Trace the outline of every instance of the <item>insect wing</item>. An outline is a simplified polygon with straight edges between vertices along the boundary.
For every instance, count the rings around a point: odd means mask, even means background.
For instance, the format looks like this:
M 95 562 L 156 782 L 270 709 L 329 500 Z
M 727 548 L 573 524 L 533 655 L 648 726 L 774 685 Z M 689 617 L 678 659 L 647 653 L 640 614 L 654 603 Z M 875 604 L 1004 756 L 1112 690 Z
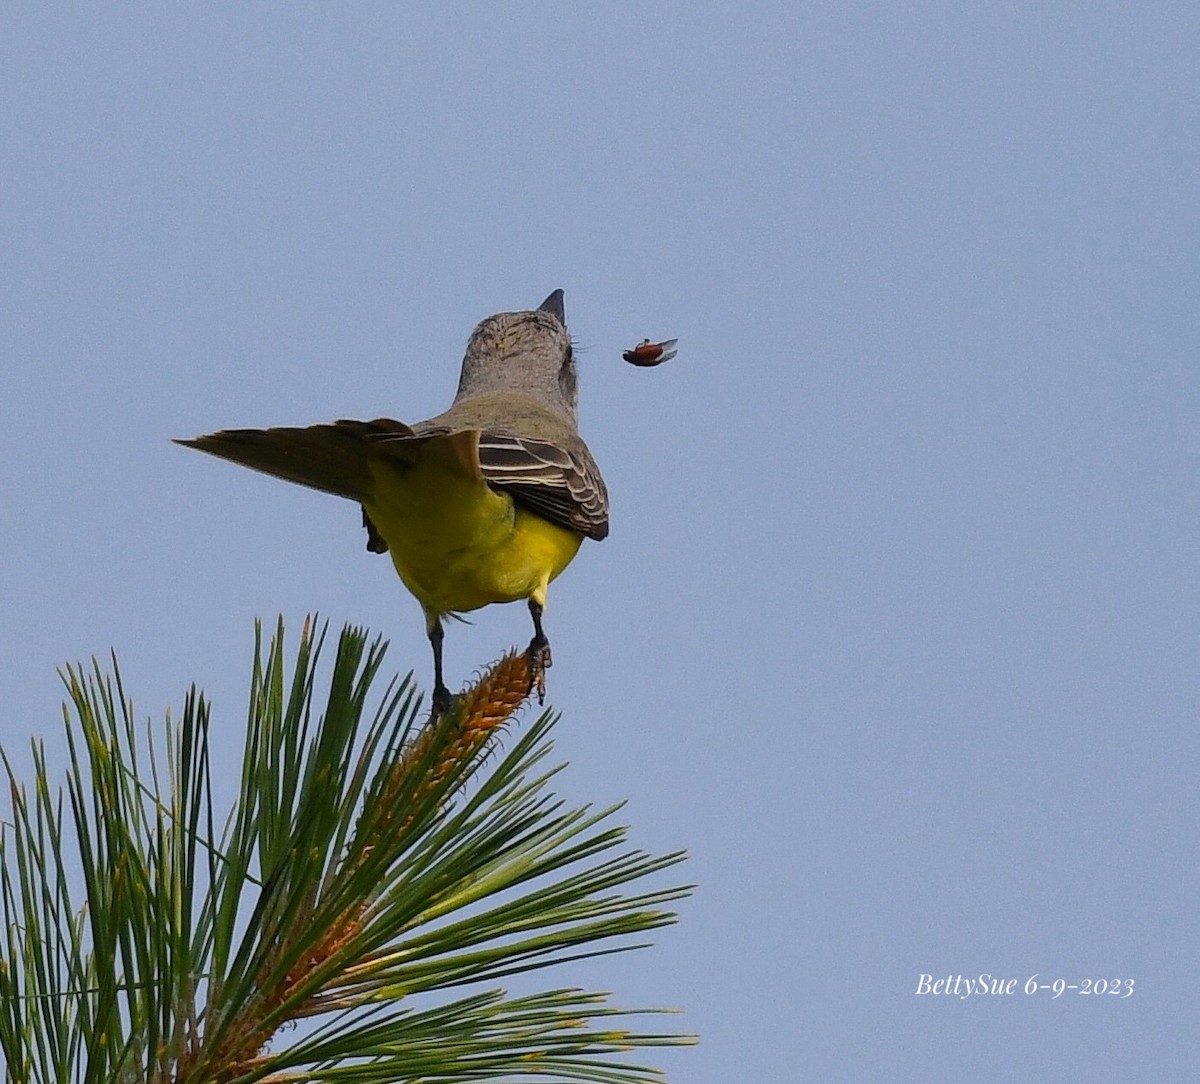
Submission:
M 661 352 L 657 358 L 655 364 L 661 364 L 675 357 L 677 353 L 676 347 L 678 339 L 671 339 L 657 344 L 658 347 Z

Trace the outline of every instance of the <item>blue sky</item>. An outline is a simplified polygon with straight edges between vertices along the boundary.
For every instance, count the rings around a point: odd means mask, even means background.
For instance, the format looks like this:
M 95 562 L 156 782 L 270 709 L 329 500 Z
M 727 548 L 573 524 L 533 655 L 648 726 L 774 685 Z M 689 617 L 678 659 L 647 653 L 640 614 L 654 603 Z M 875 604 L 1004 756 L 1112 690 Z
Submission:
M 382 559 L 367 554 L 354 507 L 175 448 L 169 438 L 236 426 L 433 415 L 450 400 L 466 335 L 489 312 L 534 306 L 559 286 L 580 352 L 583 430 L 612 492 L 612 537 L 585 549 L 550 594 L 560 788 L 574 802 L 624 800 L 635 843 L 656 851 L 687 847 L 699 892 L 654 948 L 587 973 L 622 1005 L 677 1004 L 703 1044 L 660 1056 L 674 1081 L 1185 1080 L 1200 1073 L 1196 1036 L 1198 455 L 1200 308 L 1200 15 L 1194 5 L 685 4 L 123 5 L 102 15 L 38 5 L 0 17 L 0 652 L 0 738 L 19 758 L 32 734 L 61 750 L 57 665 L 115 649 L 140 713 L 158 719 L 194 680 L 214 696 L 217 726 L 240 732 L 254 618 L 363 623 L 391 640 L 391 667 L 429 679 L 421 615 Z M 1136 980 L 1131 997 L 917 997 L 920 975 Z M 493 607 L 447 632 L 450 685 L 529 635 L 523 607 Z M 681 339 L 676 361 L 645 371 L 622 364 L 619 352 L 645 337 Z

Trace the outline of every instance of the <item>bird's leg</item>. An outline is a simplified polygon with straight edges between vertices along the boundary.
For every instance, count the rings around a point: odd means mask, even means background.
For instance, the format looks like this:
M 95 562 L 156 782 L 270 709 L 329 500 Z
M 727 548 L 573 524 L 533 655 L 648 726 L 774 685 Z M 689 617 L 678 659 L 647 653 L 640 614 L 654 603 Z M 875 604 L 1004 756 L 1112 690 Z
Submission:
M 546 682 L 544 673 L 552 664 L 550 644 L 543 630 L 542 619 L 544 608 L 542 604 L 531 598 L 528 603 L 534 625 L 535 633 L 528 648 L 531 676 L 530 690 L 537 688 L 539 704 L 544 704 Z
M 444 637 L 444 630 L 439 616 L 435 613 L 427 615 L 427 626 L 428 636 L 432 649 L 434 661 L 434 686 L 431 702 L 431 713 L 433 718 L 438 718 L 449 709 L 452 700 L 451 695 L 443 680 L 442 648 Z

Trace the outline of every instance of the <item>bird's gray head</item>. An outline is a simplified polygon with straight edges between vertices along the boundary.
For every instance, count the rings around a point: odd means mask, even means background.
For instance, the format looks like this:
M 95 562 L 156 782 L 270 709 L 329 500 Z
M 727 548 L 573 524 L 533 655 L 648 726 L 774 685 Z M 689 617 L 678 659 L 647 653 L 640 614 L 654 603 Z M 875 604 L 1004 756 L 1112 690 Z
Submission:
M 565 325 L 562 289 L 557 289 L 536 310 L 499 313 L 486 318 L 474 330 L 469 340 L 463 362 L 457 398 L 462 399 L 485 392 L 500 391 L 518 391 L 533 395 L 567 414 L 574 421 L 577 417 L 578 386 L 570 336 Z

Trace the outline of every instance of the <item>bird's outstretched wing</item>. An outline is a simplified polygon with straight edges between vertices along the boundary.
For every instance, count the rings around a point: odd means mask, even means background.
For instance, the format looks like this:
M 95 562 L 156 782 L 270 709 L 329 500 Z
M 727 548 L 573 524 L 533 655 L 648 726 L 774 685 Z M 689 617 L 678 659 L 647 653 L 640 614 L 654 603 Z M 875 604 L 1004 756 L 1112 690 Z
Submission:
M 369 421 L 344 420 L 315 426 L 224 430 L 179 443 L 289 481 L 360 502 L 369 497 L 373 485 L 369 462 L 371 451 L 402 462 L 416 453 L 419 446 L 445 439 L 465 469 L 476 469 L 470 447 L 473 442 L 482 479 L 550 522 L 600 541 L 608 535 L 608 497 L 598 470 L 586 450 L 568 451 L 551 442 L 520 436 L 505 429 L 469 430 L 423 426 L 416 430 L 391 419 L 382 418 Z
M 412 428 L 391 419 L 381 418 L 370 421 L 343 420 L 314 426 L 223 430 L 192 439 L 182 439 L 175 442 L 289 481 L 353 500 L 361 500 L 370 492 L 371 478 L 368 460 L 371 440 L 383 436 L 412 436 Z

